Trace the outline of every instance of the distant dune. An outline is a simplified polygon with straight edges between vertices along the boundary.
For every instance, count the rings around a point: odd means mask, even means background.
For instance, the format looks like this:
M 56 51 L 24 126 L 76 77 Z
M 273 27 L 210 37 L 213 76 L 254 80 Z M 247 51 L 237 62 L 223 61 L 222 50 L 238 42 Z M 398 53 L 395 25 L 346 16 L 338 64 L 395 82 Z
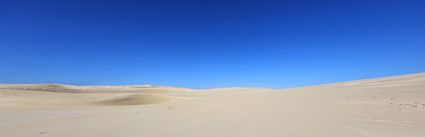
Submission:
M 200 90 L 172 87 L 144 85 L 120 86 L 78 86 L 55 84 L 0 84 L 0 137 L 11 137 L 154 137 L 300 137 L 425 137 L 425 73 L 345 82 L 287 89 L 247 88 L 228 88 Z

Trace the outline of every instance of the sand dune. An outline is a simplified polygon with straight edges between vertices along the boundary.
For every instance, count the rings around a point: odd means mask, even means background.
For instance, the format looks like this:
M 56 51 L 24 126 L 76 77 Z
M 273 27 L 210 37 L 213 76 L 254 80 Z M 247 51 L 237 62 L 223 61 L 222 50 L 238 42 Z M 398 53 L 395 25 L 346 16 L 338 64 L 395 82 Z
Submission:
M 0 136 L 11 137 L 38 137 L 42 136 L 61 137 L 202 137 L 230 136 L 235 137 L 255 137 L 259 136 L 276 137 L 418 137 L 425 137 L 425 73 L 354 81 L 287 89 L 245 88 L 227 88 L 203 90 L 196 90 L 184 88 L 143 85 L 123 86 L 77 86 L 54 84 L 6 84 L 0 85 Z
M 181 90 L 190 90 L 192 89 L 183 88 L 171 87 L 163 86 L 145 85 L 141 85 L 119 86 L 77 86 L 58 84 L 0 84 L 0 89 L 7 90 L 11 90 L 36 91 L 53 92 L 72 93 L 114 93 L 112 92 L 119 93 L 123 93 L 125 92 L 127 93 L 144 92 L 142 93 L 151 92 L 176 91 Z

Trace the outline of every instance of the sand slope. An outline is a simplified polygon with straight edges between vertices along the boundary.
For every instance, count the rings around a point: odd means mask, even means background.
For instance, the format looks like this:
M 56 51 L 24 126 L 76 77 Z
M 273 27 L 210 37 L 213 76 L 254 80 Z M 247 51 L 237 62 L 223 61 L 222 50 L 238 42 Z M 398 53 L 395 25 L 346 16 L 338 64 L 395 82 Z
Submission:
M 29 85 L 0 85 L 0 136 L 11 137 L 127 137 L 215 137 L 219 136 L 228 137 L 323 137 L 425 137 L 425 73 L 416 74 L 347 82 L 281 90 L 254 88 L 230 88 L 203 90 L 195 90 L 182 88 L 154 86 L 76 86 L 53 84 Z

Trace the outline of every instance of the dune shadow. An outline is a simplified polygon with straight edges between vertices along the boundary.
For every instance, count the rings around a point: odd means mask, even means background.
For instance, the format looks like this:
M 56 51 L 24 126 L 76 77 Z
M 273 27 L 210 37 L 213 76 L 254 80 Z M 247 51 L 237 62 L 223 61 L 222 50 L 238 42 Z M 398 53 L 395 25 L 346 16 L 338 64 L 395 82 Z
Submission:
M 112 106 L 125 105 L 140 105 L 155 104 L 164 103 L 172 100 L 172 97 L 167 96 L 163 95 L 149 94 L 132 94 L 134 95 L 129 95 L 121 97 L 118 97 L 110 99 L 97 102 L 95 104 Z

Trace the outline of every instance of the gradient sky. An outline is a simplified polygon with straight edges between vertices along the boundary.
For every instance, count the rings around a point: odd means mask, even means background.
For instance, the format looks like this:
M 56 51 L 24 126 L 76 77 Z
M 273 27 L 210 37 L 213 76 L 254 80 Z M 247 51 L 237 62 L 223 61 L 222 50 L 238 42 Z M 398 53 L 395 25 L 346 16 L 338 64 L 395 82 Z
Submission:
M 425 0 L 286 0 L 277 1 L 261 0 L 256 1 L 242 0 L 59 0 L 11 0 L 0 2 L 0 83 L 57 83 L 87 85 L 107 85 L 150 84 L 197 88 L 234 87 L 259 87 L 282 88 L 386 76 L 421 72 L 425 72 Z

